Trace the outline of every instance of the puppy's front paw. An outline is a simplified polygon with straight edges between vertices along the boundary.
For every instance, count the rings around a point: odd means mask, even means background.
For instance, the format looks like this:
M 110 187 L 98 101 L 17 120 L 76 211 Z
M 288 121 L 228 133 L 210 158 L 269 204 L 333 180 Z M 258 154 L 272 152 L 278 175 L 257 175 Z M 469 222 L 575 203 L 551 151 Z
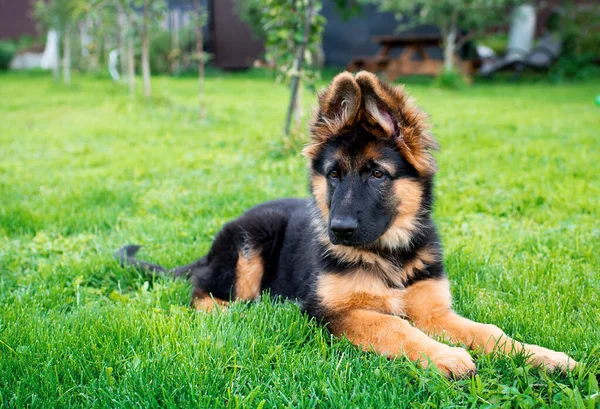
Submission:
M 550 371 L 559 370 L 563 372 L 574 369 L 578 363 L 574 360 L 564 353 L 555 351 L 535 345 L 530 345 L 526 344 L 524 346 L 526 354 L 529 355 L 527 362 L 535 366 L 543 367 Z
M 444 347 L 439 347 L 432 353 L 428 355 L 431 361 L 440 371 L 443 375 L 449 378 L 459 379 L 470 376 L 476 373 L 476 366 L 471 356 L 465 349 L 458 347 L 452 347 L 444 345 Z

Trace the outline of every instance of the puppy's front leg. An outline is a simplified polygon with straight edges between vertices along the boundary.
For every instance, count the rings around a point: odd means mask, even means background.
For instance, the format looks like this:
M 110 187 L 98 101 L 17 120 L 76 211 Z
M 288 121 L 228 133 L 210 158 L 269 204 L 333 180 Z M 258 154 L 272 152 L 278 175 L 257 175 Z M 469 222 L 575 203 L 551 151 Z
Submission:
M 478 323 L 457 315 L 451 308 L 451 297 L 448 279 L 437 280 L 430 279 L 413 284 L 406 289 L 404 300 L 407 314 L 417 327 L 432 335 L 447 335 L 452 341 L 462 343 L 473 349 L 477 349 L 487 353 L 497 350 L 507 354 L 523 351 L 529 356 L 528 362 L 536 366 L 543 366 L 550 370 L 559 369 L 563 371 L 574 368 L 578 363 L 565 354 L 534 345 L 520 343 L 509 337 L 497 326 Z
M 329 327 L 336 336 L 345 335 L 354 344 L 365 350 L 373 349 L 378 353 L 393 358 L 399 357 L 405 354 L 408 358 L 424 367 L 428 365 L 427 357 L 445 376 L 458 378 L 475 372 L 476 368 L 471 356 L 462 348 L 451 347 L 435 341 L 400 317 L 384 314 L 371 310 L 355 309 L 344 312 L 330 321 Z

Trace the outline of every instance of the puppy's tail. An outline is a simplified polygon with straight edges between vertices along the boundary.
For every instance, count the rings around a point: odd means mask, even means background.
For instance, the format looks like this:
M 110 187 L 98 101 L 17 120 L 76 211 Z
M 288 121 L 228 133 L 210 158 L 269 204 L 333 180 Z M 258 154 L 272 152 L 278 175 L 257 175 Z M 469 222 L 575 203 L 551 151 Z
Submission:
M 163 275 L 167 274 L 168 270 L 161 266 L 143 261 L 137 260 L 135 256 L 142 246 L 130 244 L 123 247 L 118 250 L 114 253 L 115 258 L 120 262 L 121 266 L 126 267 L 124 266 L 129 265 L 150 273 L 157 273 Z
M 166 276 L 189 278 L 192 270 L 204 262 L 204 258 L 192 264 L 169 270 L 159 265 L 150 263 L 136 259 L 135 256 L 142 246 L 129 244 L 121 248 L 114 253 L 115 257 L 123 267 L 128 265 L 151 274 L 156 274 Z

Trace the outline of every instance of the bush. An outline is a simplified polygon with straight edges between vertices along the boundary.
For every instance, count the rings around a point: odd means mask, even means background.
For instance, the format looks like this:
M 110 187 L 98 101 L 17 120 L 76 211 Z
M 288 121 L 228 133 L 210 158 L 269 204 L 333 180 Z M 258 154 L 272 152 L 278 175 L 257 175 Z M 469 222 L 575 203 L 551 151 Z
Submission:
M 171 37 L 169 31 L 162 30 L 153 33 L 151 37 L 150 48 L 150 65 L 153 74 L 165 74 L 170 72 L 170 67 L 169 56 L 172 51 Z
M 0 70 L 6 70 L 8 69 L 16 51 L 16 47 L 14 43 L 10 42 L 0 42 Z
M 573 5 L 568 8 L 558 23 L 560 32 L 563 39 L 563 48 L 561 56 L 555 65 L 551 68 L 550 73 L 551 77 L 555 80 L 570 79 L 584 79 L 596 75 L 600 70 L 595 63 L 596 58 L 600 55 L 600 9 L 594 7 L 588 8 L 581 6 Z
M 562 56 L 550 70 L 550 75 L 553 80 L 558 81 L 567 79 L 578 80 L 583 80 L 594 77 L 600 74 L 600 68 L 595 64 L 595 60 L 597 57 L 590 53 L 580 55 L 574 54 Z
M 180 64 L 180 72 L 187 72 L 196 68 L 197 64 L 195 65 L 192 57 L 196 52 L 196 39 L 195 28 L 184 27 L 180 32 L 179 37 L 179 48 L 173 48 L 171 34 L 168 30 L 160 30 L 152 35 L 150 46 L 150 59 L 151 69 L 153 74 L 172 74 L 175 61 Z
M 433 85 L 441 88 L 454 89 L 456 90 L 464 88 L 469 84 L 465 79 L 459 72 L 455 71 L 443 71 L 434 79 Z

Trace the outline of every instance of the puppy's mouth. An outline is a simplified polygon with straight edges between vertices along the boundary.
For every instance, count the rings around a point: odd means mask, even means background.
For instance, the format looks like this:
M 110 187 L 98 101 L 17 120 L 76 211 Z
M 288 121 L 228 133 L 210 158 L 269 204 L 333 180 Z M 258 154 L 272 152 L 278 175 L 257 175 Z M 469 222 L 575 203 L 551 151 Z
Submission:
M 339 237 L 334 234 L 330 229 L 328 233 L 330 242 L 335 245 L 340 245 L 352 247 L 367 247 L 375 242 L 373 241 L 366 241 L 351 237 Z

